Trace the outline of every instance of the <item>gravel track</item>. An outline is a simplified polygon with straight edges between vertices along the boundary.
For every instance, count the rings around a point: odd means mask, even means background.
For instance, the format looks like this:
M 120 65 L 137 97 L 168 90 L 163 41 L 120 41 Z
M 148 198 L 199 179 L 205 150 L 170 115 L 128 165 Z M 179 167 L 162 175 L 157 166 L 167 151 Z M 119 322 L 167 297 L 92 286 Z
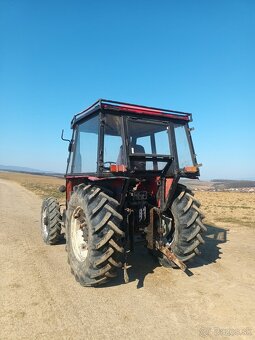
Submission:
M 255 236 L 254 229 L 242 227 L 218 228 L 209 225 L 205 239 L 207 244 L 201 257 L 193 261 L 189 266 L 194 275 L 188 276 L 179 270 L 171 270 L 159 267 L 142 246 L 130 258 L 130 262 L 133 266 L 129 271 L 130 283 L 124 285 L 122 276 L 110 285 L 99 288 L 83 288 L 76 282 L 70 272 L 64 245 L 48 246 L 42 242 L 39 228 L 41 199 L 14 182 L 0 179 L 0 186 L 0 321 L 0 339 L 156 339 L 177 339 L 220 338 L 222 334 L 227 338 L 255 338 L 254 318 L 255 314 L 255 269 L 254 252 Z

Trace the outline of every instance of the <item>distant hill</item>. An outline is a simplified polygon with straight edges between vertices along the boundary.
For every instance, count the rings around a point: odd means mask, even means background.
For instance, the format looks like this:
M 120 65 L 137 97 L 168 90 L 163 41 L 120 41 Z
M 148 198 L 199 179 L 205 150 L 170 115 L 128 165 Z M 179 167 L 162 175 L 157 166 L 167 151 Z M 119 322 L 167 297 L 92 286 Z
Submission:
M 20 172 L 18 171 L 25 172 L 33 173 L 33 172 L 37 173 L 46 172 L 44 171 L 40 170 L 26 167 L 15 166 L 5 165 L 1 165 L 0 163 L 0 170 L 9 171 L 15 171 Z M 45 171 L 47 172 L 49 171 Z
M 42 170 L 25 167 L 16 166 L 2 165 L 0 163 L 0 171 L 18 172 L 24 173 L 35 174 L 44 175 L 61 177 L 65 174 L 62 173 L 58 173 L 49 171 L 44 171 Z
M 215 188 L 222 187 L 226 188 L 224 189 L 233 188 L 248 188 L 246 187 L 254 188 L 255 186 L 255 181 L 249 180 L 230 180 L 214 179 L 212 181 Z
M 189 187 L 193 190 L 215 191 L 232 191 L 234 190 L 247 192 L 250 188 L 252 192 L 253 191 L 255 187 L 255 181 L 249 180 L 232 180 L 216 179 L 209 181 L 192 180 L 186 179 L 181 179 L 181 183 Z

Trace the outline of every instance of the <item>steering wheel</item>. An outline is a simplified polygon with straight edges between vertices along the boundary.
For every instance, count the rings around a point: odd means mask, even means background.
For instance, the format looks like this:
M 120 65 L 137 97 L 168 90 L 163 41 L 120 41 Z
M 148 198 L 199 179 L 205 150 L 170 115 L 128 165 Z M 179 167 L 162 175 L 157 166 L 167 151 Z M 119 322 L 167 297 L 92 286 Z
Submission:
M 116 164 L 118 163 L 111 161 L 106 161 L 102 164 L 106 165 L 104 164 L 109 164 L 109 168 L 108 165 L 106 168 L 105 166 L 103 167 L 107 170 L 110 170 L 110 166 L 113 164 L 117 165 Z

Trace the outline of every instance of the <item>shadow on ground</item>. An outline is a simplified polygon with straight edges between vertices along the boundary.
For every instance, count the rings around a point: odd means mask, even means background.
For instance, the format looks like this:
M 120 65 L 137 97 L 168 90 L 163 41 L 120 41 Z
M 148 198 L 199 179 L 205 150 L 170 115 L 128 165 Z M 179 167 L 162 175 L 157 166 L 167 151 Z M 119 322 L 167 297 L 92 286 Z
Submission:
M 147 275 L 154 272 L 154 269 L 160 266 L 156 257 L 149 254 L 147 248 L 143 245 L 137 245 L 134 252 L 130 253 L 127 260 L 128 267 L 127 271 L 129 279 L 129 282 L 137 281 L 137 289 L 142 288 L 144 284 L 144 280 Z M 114 280 L 113 280 L 99 287 L 107 287 L 114 286 L 122 284 L 125 284 L 124 277 L 124 273 L 123 269 L 120 269 L 118 277 Z
M 228 229 L 226 229 L 215 226 L 208 224 L 206 224 L 207 231 L 203 236 L 205 243 L 204 245 L 200 246 L 201 255 L 196 257 L 188 263 L 189 270 L 190 269 L 211 264 L 211 263 L 215 263 L 218 259 L 221 259 L 221 255 L 222 253 L 220 245 L 227 242 L 227 235 Z
M 200 247 L 201 255 L 196 257 L 187 263 L 188 270 L 187 275 L 192 276 L 192 268 L 195 268 L 214 263 L 221 258 L 222 251 L 220 245 L 223 243 L 227 242 L 227 229 L 222 228 L 215 226 L 206 224 L 207 231 L 204 235 L 205 244 Z M 135 248 L 135 252 L 131 253 L 128 258 L 128 265 L 131 266 L 128 270 L 129 282 L 132 282 L 138 280 L 137 287 L 138 289 L 143 287 L 145 277 L 149 274 L 154 272 L 154 269 L 160 266 L 158 262 L 157 258 L 149 254 L 146 247 L 144 245 L 140 245 Z M 114 280 L 100 287 L 107 287 L 119 285 L 124 283 L 124 279 L 123 270 L 121 270 L 118 277 Z M 168 270 L 180 270 L 171 268 Z

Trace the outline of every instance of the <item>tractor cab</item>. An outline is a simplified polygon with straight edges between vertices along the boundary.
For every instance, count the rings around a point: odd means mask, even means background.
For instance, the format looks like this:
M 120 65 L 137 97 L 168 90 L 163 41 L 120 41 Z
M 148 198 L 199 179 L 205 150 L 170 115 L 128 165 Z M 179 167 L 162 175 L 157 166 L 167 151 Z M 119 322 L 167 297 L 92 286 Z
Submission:
M 168 177 L 178 176 L 197 178 L 199 173 L 188 124 L 191 120 L 191 114 L 176 111 L 159 109 L 105 100 L 99 100 L 89 108 L 74 116 L 71 125 L 73 132 L 67 171 L 67 175 L 72 176 L 88 175 L 100 178 L 121 176 L 138 177 L 145 177 L 159 175 L 163 172 Z

